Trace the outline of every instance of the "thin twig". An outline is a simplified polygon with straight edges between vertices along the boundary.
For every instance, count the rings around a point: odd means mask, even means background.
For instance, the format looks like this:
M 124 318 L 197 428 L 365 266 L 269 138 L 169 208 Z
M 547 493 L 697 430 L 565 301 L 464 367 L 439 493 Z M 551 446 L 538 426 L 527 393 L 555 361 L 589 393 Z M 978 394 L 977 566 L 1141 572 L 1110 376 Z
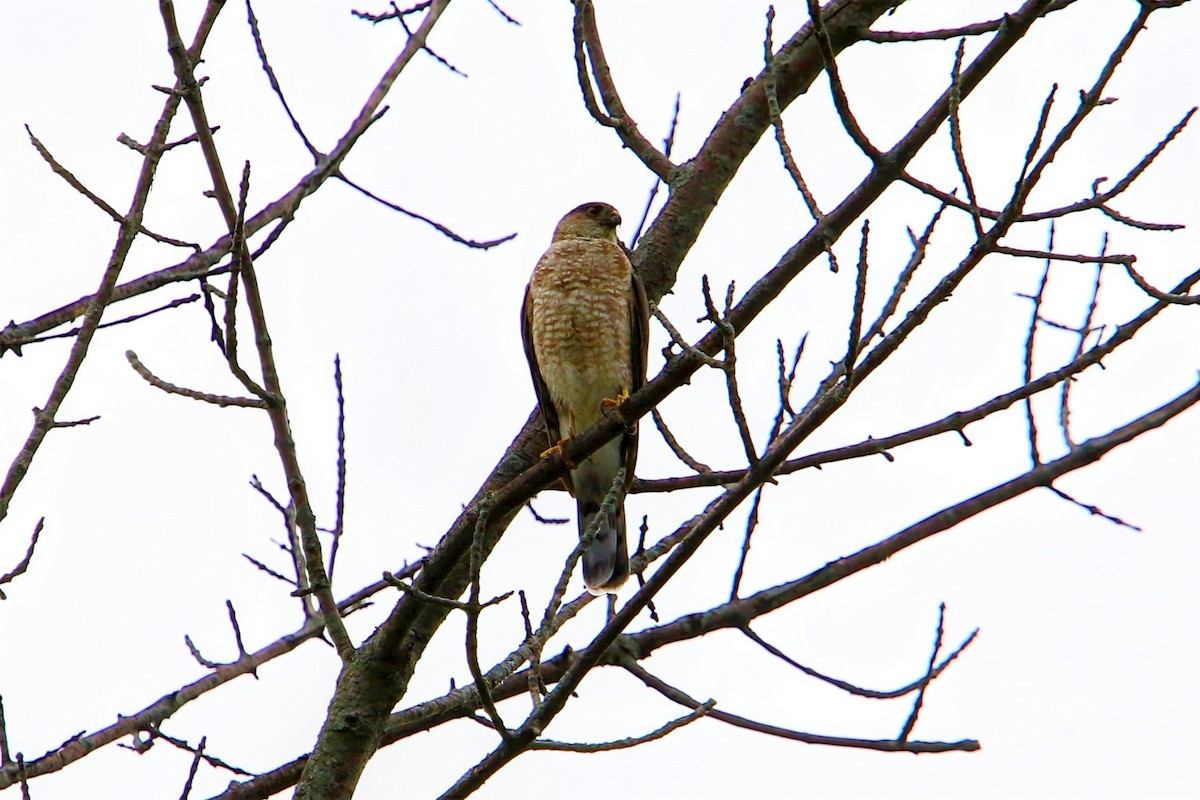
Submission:
M 245 219 L 246 197 L 244 193 L 240 198 L 237 216 L 233 226 L 229 270 L 229 277 L 224 300 L 225 307 L 224 322 L 225 327 L 224 344 L 221 348 L 226 357 L 226 362 L 232 374 L 246 389 L 266 403 L 272 400 L 266 389 L 250 376 L 240 364 L 238 349 L 238 331 L 236 321 L 242 263 L 245 259 L 246 238 L 245 233 Z M 218 330 L 214 321 L 214 334 Z
M 943 642 L 944 632 L 945 602 L 939 604 L 939 614 L 934 643 L 929 659 L 924 679 L 917 693 L 912 710 L 897 739 L 902 742 L 907 741 L 914 728 L 924 701 L 925 694 L 932 677 Z
M 517 20 L 506 12 L 497 4 L 496 0 L 487 0 L 488 4 L 508 23 L 519 27 L 522 24 Z
M 738 385 L 736 371 L 736 330 L 726 321 L 732 306 L 734 283 L 729 284 L 726 294 L 724 317 L 718 312 L 713 301 L 707 275 L 702 275 L 702 291 L 705 303 L 706 316 L 702 318 L 711 321 L 720 333 L 725 357 L 721 362 L 721 368 L 725 376 L 729 405 L 749 464 L 754 465 L 758 460 L 757 452 L 745 413 Z
M 512 233 L 496 239 L 481 241 L 465 238 L 439 222 L 387 200 L 379 196 L 346 177 L 340 170 L 335 176 L 341 181 L 365 196 L 384 206 L 411 218 L 425 223 L 432 227 L 451 240 L 470 248 L 486 250 L 516 238 L 517 233 Z
M 140 144 L 125 133 L 120 133 L 115 140 L 144 156 L 148 152 L 149 146 Z M 160 153 L 164 153 L 178 147 L 198 142 L 200 138 L 194 133 L 184 137 L 179 140 L 162 145 L 156 149 Z M 210 135 L 214 135 L 220 130 L 220 126 L 212 126 L 209 131 Z
M 22 800 L 31 800 L 31 797 L 27 781 L 28 775 L 23 753 L 19 752 L 16 755 L 17 770 L 16 771 L 22 794 Z
M 1130 278 L 1137 284 L 1139 288 L 1154 299 L 1174 305 L 1191 305 L 1200 304 L 1200 294 L 1192 295 L 1177 293 L 1166 293 L 1151 286 L 1134 268 L 1131 262 L 1123 262 L 1123 266 Z M 1096 260 L 1094 263 L 1100 264 L 1105 262 Z
M 967 165 L 962 138 L 959 109 L 961 102 L 961 70 L 965 47 L 965 38 L 959 41 L 951 74 L 949 132 L 951 147 L 958 170 L 963 182 L 977 239 L 982 239 L 984 234 L 974 182 Z
M 640 219 L 633 233 L 629 238 L 629 248 L 635 247 L 648 219 L 659 189 L 663 182 L 656 177 L 652 184 L 649 194 Z M 663 143 L 663 154 L 669 159 L 672 153 L 680 110 L 681 94 L 677 92 L 668 132 Z
M 867 284 L 869 227 L 869 220 L 864 220 L 861 231 L 859 254 L 856 266 L 856 280 L 854 302 L 848 338 L 847 352 L 843 360 L 845 380 L 850 384 L 854 379 L 854 366 L 859 354 L 861 345 L 861 333 Z
M 250 664 L 248 672 L 257 679 L 257 665 L 253 663 L 252 655 L 245 648 L 240 627 L 234 607 L 229 599 L 225 601 L 238 652 L 238 656 L 234 661 L 226 663 L 215 662 L 203 656 L 189 635 L 184 635 L 185 644 L 193 657 L 199 664 L 207 669 L 215 670 L 239 664 L 249 660 Z
M 693 458 L 682 446 L 674 436 L 667 426 L 658 408 L 652 410 L 651 415 L 656 427 L 662 436 L 665 442 L 680 461 L 701 475 L 712 471 L 711 467 Z
M 279 100 L 295 131 L 315 161 L 319 161 L 322 155 L 314 146 L 304 132 L 298 120 L 295 116 L 285 98 L 282 89 L 268 58 L 263 43 L 258 21 L 254 13 L 250 0 L 246 0 L 246 7 L 248 22 L 262 68 L 266 75 L 273 91 Z
M 42 143 L 32 132 L 29 126 L 25 125 L 25 129 L 33 146 L 54 172 L 64 179 L 69 185 L 103 211 L 114 221 L 122 225 L 129 224 L 125 217 L 105 201 L 86 187 L 68 170 L 57 161 Z M 158 242 L 178 247 L 188 248 L 200 253 L 202 247 L 198 244 L 160 235 L 149 230 L 139 223 L 135 227 L 138 232 Z
M 146 367 L 142 363 L 134 351 L 128 349 L 125 354 L 128 362 L 137 374 L 143 378 L 149 384 L 169 394 L 174 394 L 205 402 L 222 407 L 242 407 L 263 409 L 267 408 L 267 404 L 260 398 L 240 397 L 213 394 L 178 386 L 168 382 L 156 376 Z
M 807 342 L 807 332 L 800 340 L 794 353 L 790 369 L 786 366 L 782 340 L 776 339 L 779 407 L 770 432 L 767 438 L 767 446 L 773 443 L 783 429 L 785 418 L 795 419 L 796 413 L 790 404 L 790 397 L 797 370 Z
M 336 390 L 338 414 L 337 423 L 337 483 L 335 503 L 335 523 L 331 533 L 332 537 L 328 569 L 329 575 L 333 575 L 340 543 L 344 530 L 345 497 L 347 469 L 345 441 L 345 407 L 342 374 L 339 354 L 335 354 L 334 382 Z
M 413 29 L 409 27 L 406 17 L 416 12 L 428 9 L 432 12 L 435 8 L 434 4 L 427 2 L 419 3 L 409 9 L 399 10 L 394 1 L 390 4 L 396 13 L 390 17 L 398 22 L 410 40 L 416 35 Z M 436 61 L 453 73 L 461 77 L 468 77 L 467 74 L 433 49 L 426 41 L 422 43 L 421 49 Z M 370 20 L 375 23 L 385 17 Z M 357 12 L 351 12 L 356 16 L 362 16 Z M 450 0 L 444 0 L 446 4 Z
M 552 525 L 562 525 L 572 521 L 568 518 L 544 517 L 534 508 L 532 501 L 526 502 L 526 507 L 538 523 Z
M 545 687 L 541 681 L 538 660 L 539 654 L 535 652 L 531 657 L 528 673 L 528 689 L 532 705 L 535 710 L 539 703 Z M 527 598 L 524 590 L 519 590 L 518 594 L 525 635 L 525 642 L 532 642 L 534 635 L 531 617 Z
M 955 28 L 924 31 L 867 31 L 863 40 L 882 43 L 895 42 L 907 42 L 950 39 L 966 36 L 976 36 L 1000 30 L 1007 20 L 1007 15 L 996 19 Z M 1078 0 L 1052 0 L 1039 16 L 1045 16 L 1068 7 Z
M 651 302 L 649 306 L 651 314 L 667 331 L 671 339 L 672 344 L 680 347 L 684 355 L 696 358 L 706 365 L 718 369 L 724 369 L 724 362 L 694 348 L 664 314 L 657 304 Z M 669 361 L 670 357 L 664 349 L 664 355 Z
M 3 697 L 4 696 L 0 695 L 0 770 L 6 769 L 12 762 L 10 755 L 6 723 L 4 714 Z
M 956 742 L 931 742 L 857 739 L 808 733 L 754 721 L 731 713 L 713 709 L 706 716 L 740 728 L 805 743 L 893 752 L 933 753 L 955 751 L 976 751 L 981 747 L 976 740 L 964 740 Z M 649 687 L 676 703 L 694 709 L 704 705 L 682 691 L 651 674 L 635 662 L 629 661 L 621 665 Z
M 825 26 L 818 0 L 806 0 L 814 36 L 819 48 L 829 81 L 833 103 L 843 127 L 852 140 L 873 163 L 877 163 L 882 155 L 865 134 L 850 108 L 849 102 L 843 86 L 829 34 Z
M 1084 264 L 1118 264 L 1124 266 L 1132 264 L 1136 259 L 1134 255 L 1125 254 L 1109 255 L 1105 254 L 1101 255 L 1075 254 L 1055 252 L 1051 250 L 1036 250 L 1012 247 L 1000 245 L 993 248 L 993 252 L 1016 257 L 1055 261 L 1063 261 Z
M 646 538 L 649 531 L 648 520 L 648 515 L 643 515 L 639 530 L 638 544 L 631 562 L 631 567 L 635 572 L 639 586 L 639 590 L 645 586 L 644 565 L 649 563 L 649 556 L 646 549 Z M 654 602 L 652 599 L 646 603 L 646 609 L 651 620 L 656 623 L 661 622 Z
M 1098 516 L 1116 525 L 1127 528 L 1136 532 L 1142 532 L 1143 528 L 1125 521 L 1118 517 L 1106 513 L 1096 506 L 1084 503 L 1074 497 L 1052 485 L 1047 487 L 1056 495 L 1074 505 L 1085 510 L 1090 514 L 1094 516 Z
M 450 598 L 432 595 L 423 591 L 412 584 L 407 583 L 391 573 L 385 571 L 382 575 L 383 583 L 398 589 L 421 602 L 434 604 L 450 610 L 457 610 L 468 613 L 475 609 L 482 609 L 499 603 L 505 600 L 513 594 L 511 591 L 495 597 L 487 601 L 475 604 L 455 600 Z
M 430 0 L 424 0 L 406 9 L 400 9 L 394 1 L 389 3 L 393 11 L 376 14 L 354 10 L 350 12 L 352 16 L 376 24 L 383 21 L 393 19 L 401 19 L 405 16 L 414 14 L 431 8 L 433 4 Z
M 1028 384 L 1032 381 L 1033 371 L 1033 358 L 1035 350 L 1035 338 L 1050 274 L 1051 262 L 1047 258 L 1036 294 L 1029 298 L 1033 305 L 1029 326 L 1024 345 L 1024 383 Z M 1027 435 L 1031 462 L 1035 466 L 1042 464 L 1038 444 L 1038 432 L 1032 397 L 1027 395 L 1023 402 L 1027 426 Z M 1055 225 L 1052 220 L 1049 231 L 1047 249 L 1052 251 L 1055 237 Z
M 813 194 L 805 181 L 785 133 L 778 95 L 773 42 L 773 26 L 775 10 L 773 5 L 768 7 L 766 15 L 766 31 L 764 43 L 764 91 L 767 102 L 770 121 L 786 170 L 796 186 L 814 222 L 819 222 L 824 216 Z M 831 241 L 826 249 L 832 272 L 839 271 Z
M 493 498 L 490 494 L 485 494 L 478 505 L 477 511 L 475 536 L 470 552 L 470 565 L 471 575 L 466 630 L 466 653 L 468 664 L 472 677 L 479 692 L 481 702 L 495 728 L 504 740 L 510 740 L 512 735 L 499 713 L 491 696 L 490 687 L 484 677 L 480 666 L 478 652 L 478 629 L 480 610 L 480 575 L 483 558 L 483 540 L 487 527 L 490 509 Z
M 190 766 L 189 772 L 179 800 L 188 800 L 193 786 L 193 782 L 197 773 L 203 754 L 206 744 L 206 737 L 202 737 L 195 752 L 194 757 Z
M 1092 291 L 1083 322 L 1078 330 L 1071 330 L 1076 336 L 1076 348 L 1071 360 L 1079 358 L 1085 350 L 1088 337 L 1090 336 L 1096 312 L 1104 265 L 1103 263 L 1097 263 L 1095 276 L 1092 286 Z M 1059 412 L 1060 430 L 1068 447 L 1075 445 L 1070 430 L 1070 391 L 1073 381 L 1069 380 L 1063 382 L 1060 393 Z M 1106 255 L 1108 244 L 1108 235 L 1106 231 L 1103 236 L 1100 251 L 1101 256 Z
M 1184 129 L 1197 109 L 1192 107 L 1183 117 L 1113 188 L 1099 193 L 1098 185 L 1108 178 L 1100 178 L 1093 182 L 1092 197 L 1063 206 L 1039 211 L 1022 211 L 1013 221 L 1020 223 L 1059 218 L 1087 210 L 1098 210 L 1117 221 L 1143 230 L 1160 231 L 1179 230 L 1182 225 L 1139 221 L 1120 214 L 1107 205 L 1109 201 L 1126 191 L 1149 167 L 1157 157 Z M 969 204 L 948 193 L 903 171 L 899 177 L 906 183 L 950 206 L 965 211 L 971 211 Z M 1020 192 L 1029 168 L 1029 163 L 1035 153 L 1048 120 L 1050 107 L 1058 85 L 1054 85 L 1042 109 L 1037 133 L 1031 142 L 1024 169 L 1015 186 L 1015 193 Z M 982 217 L 994 220 L 999 219 L 1001 211 L 980 207 L 978 211 Z M 1083 111 L 1100 104 L 1093 101 Z M 1060 135 L 1056 151 L 1065 139 Z M 1044 156 L 1040 161 L 1048 164 Z
M 1014 203 L 1021 195 L 1024 190 L 1025 183 L 1048 128 L 1050 114 L 1054 104 L 1058 89 L 1058 84 L 1054 83 L 1051 87 L 1042 105 L 1035 131 L 1029 142 L 1021 167 L 1010 198 L 1010 203 Z M 974 202 L 972 214 L 977 218 L 984 213 L 978 204 Z
M 24 555 L 14 568 L 0 577 L 0 587 L 10 582 L 17 577 L 25 573 L 29 566 L 44 525 L 44 517 L 40 517 L 31 535 L 29 544 Z M 8 598 L 1 587 L 0 590 L 0 601 Z
M 866 347 L 875 336 L 882 336 L 884 327 L 895 312 L 917 269 L 924 260 L 933 231 L 946 207 L 943 203 L 931 218 L 922 234 L 918 239 L 909 228 L 908 233 L 913 250 L 908 262 L 902 270 L 883 309 L 861 339 L 860 349 Z
M 150 728 L 154 739 L 163 741 L 179 749 L 196 755 L 200 748 L 189 745 L 186 741 L 170 735 L 161 730 L 159 726 L 155 725 Z M 253 776 L 254 773 L 230 764 L 225 761 L 206 752 L 200 752 L 200 757 L 204 762 L 216 768 L 228 771 L 236 775 L 248 777 Z
M 740 627 L 741 632 L 768 652 L 809 676 L 822 681 L 853 695 L 871 699 L 892 699 L 904 696 L 923 687 L 939 676 L 977 637 L 979 629 L 972 631 L 955 650 L 945 657 L 935 668 L 918 679 L 897 689 L 884 691 L 869 689 L 821 673 L 794 660 L 754 632 L 748 624 Z
M 108 328 L 140 320 L 158 313 L 185 305 L 201 299 L 201 295 L 193 295 L 175 299 L 163 305 L 145 312 L 135 314 L 116 320 L 98 325 L 97 330 Z M 41 336 L 31 340 L 25 343 L 37 343 L 56 339 L 73 337 L 78 334 L 80 328 L 76 327 L 63 332 Z
M 209 284 L 206 278 L 202 277 L 199 280 L 205 311 L 209 318 L 210 324 L 210 341 L 214 342 L 220 351 L 223 358 L 227 359 L 228 355 L 226 351 L 225 335 L 217 319 L 215 304 L 212 296 L 217 295 L 225 302 L 227 295 Z
M 262 562 L 243 552 L 243 557 L 259 570 L 285 583 L 294 588 L 299 588 L 295 579 L 287 577 L 269 567 Z
M 54 429 L 67 428 L 83 426 L 87 426 L 101 418 L 98 414 L 93 416 L 76 420 L 65 421 L 57 420 L 54 423 Z
M 618 93 L 607 62 L 596 25 L 592 0 L 575 0 L 574 36 L 575 40 L 575 56 L 579 83 L 584 95 L 585 104 L 592 115 L 600 124 L 615 129 L 624 144 L 664 183 L 671 184 L 676 168 L 669 158 L 653 146 L 638 129 L 636 124 L 628 115 Z M 588 67 L 588 62 L 608 114 L 601 112 L 593 92 Z
M 739 560 L 734 574 L 730 596 L 731 601 L 738 598 L 741 583 L 751 544 L 752 536 L 757 526 L 759 518 L 759 510 L 763 491 L 763 487 L 760 486 L 755 493 L 751 508 L 747 518 L 744 537 L 740 552 Z
M 185 634 L 184 641 L 187 648 L 192 656 L 202 667 L 213 670 L 226 665 L 210 660 L 203 656 L 198 647 L 190 637 L 190 635 Z
M 711 699 L 696 707 L 692 712 L 669 722 L 652 732 L 639 736 L 601 743 L 564 742 L 544 739 L 539 739 L 530 745 L 530 750 L 547 750 L 584 753 L 592 753 L 626 749 L 663 738 L 672 732 L 689 724 L 707 715 L 717 703 Z
M 296 588 L 290 595 L 300 600 L 302 612 L 306 619 L 314 616 L 315 612 L 312 598 L 311 579 L 306 563 L 306 555 L 297 533 L 294 503 L 290 499 L 285 507 L 272 493 L 263 486 L 258 476 L 254 474 L 251 479 L 250 485 L 279 512 L 284 528 L 286 544 L 276 543 L 280 549 L 287 554 L 291 562 L 295 577 L 294 581 L 288 581 Z
M 235 609 L 231 601 L 227 599 L 225 602 L 227 609 L 230 621 L 235 637 L 235 642 L 237 646 L 239 654 L 239 660 L 248 656 L 249 654 L 244 645 L 242 634 Z M 252 671 L 251 674 L 257 677 L 256 671 Z

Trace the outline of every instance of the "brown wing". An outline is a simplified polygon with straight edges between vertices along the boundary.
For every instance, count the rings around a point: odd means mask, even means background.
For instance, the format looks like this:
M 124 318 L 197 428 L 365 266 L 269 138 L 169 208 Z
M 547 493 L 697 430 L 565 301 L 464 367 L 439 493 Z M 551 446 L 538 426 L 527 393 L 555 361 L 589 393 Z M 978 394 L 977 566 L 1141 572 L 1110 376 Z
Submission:
M 539 407 L 544 421 L 550 446 L 557 445 L 562 438 L 560 433 L 558 416 L 553 404 L 549 390 L 543 378 L 539 367 L 535 350 L 532 329 L 532 316 L 530 287 L 528 284 L 521 310 L 521 331 L 524 348 Z
M 643 283 L 636 269 L 631 269 L 630 316 L 630 359 L 632 383 L 630 390 L 631 394 L 641 389 L 645 382 L 647 366 L 649 335 L 649 313 L 648 302 Z M 622 450 L 623 462 L 626 470 L 625 491 L 629 490 L 633 483 L 637 458 L 638 442 L 638 430 L 636 422 L 622 438 Z

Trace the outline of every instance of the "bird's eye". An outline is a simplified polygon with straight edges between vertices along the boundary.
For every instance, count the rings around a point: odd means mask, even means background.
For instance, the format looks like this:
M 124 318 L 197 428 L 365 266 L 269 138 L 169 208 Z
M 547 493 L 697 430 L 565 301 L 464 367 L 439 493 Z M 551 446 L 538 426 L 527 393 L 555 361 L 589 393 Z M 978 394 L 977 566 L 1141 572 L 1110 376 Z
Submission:
M 597 216 L 600 212 L 600 207 L 597 205 L 592 205 L 588 207 L 587 212 L 588 215 L 593 217 Z

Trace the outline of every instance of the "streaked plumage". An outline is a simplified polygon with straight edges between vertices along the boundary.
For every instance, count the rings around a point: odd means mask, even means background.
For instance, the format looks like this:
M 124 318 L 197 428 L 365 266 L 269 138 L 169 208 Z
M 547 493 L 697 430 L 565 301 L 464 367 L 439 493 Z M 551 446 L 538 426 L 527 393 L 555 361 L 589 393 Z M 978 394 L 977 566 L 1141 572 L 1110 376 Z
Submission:
M 533 381 L 551 447 L 582 432 L 601 418 L 604 401 L 615 401 L 636 391 L 645 381 L 649 313 L 644 289 L 615 234 L 621 218 L 613 206 L 592 202 L 577 207 L 558 223 L 550 246 L 533 271 L 522 309 L 522 335 Z M 566 486 L 576 499 L 579 533 L 581 538 L 598 511 L 619 469 L 625 466 L 624 492 L 632 485 L 637 455 L 637 430 L 635 425 L 571 470 Z M 583 552 L 584 583 L 593 594 L 614 593 L 629 576 L 623 493 L 613 514 L 601 520 L 595 541 Z

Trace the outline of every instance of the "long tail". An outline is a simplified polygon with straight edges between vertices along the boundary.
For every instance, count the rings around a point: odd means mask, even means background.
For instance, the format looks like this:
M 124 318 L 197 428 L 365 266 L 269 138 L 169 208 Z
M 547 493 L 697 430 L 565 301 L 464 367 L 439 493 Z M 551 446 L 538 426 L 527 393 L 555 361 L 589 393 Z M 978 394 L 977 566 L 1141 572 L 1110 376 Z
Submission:
M 584 549 L 582 556 L 584 581 L 588 591 L 595 595 L 614 593 L 624 584 L 629 574 L 629 559 L 626 538 L 626 523 L 622 497 L 614 511 L 601 516 L 595 539 Z M 599 503 L 585 501 L 581 499 L 576 502 L 580 537 L 582 538 L 592 522 L 601 512 Z

